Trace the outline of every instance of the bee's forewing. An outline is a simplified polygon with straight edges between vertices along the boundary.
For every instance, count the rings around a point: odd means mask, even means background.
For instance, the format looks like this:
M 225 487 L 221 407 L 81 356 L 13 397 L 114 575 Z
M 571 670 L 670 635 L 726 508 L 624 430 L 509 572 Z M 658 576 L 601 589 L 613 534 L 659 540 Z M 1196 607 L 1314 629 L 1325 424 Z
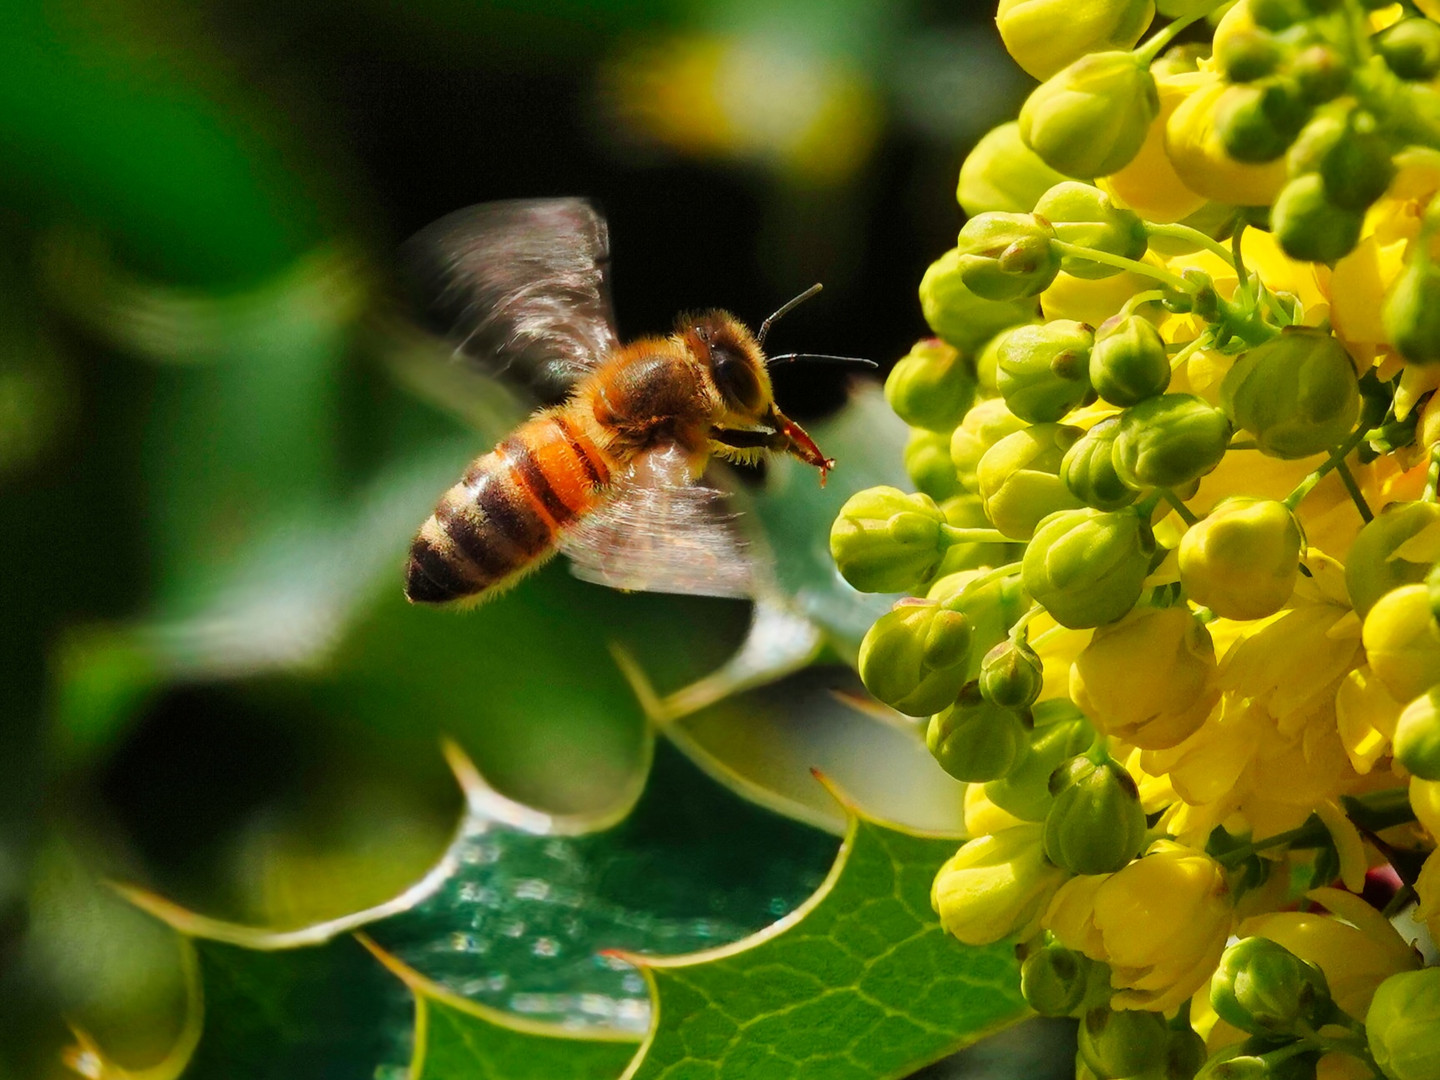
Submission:
M 727 510 L 723 491 L 691 481 L 689 468 L 679 448 L 667 447 L 646 453 L 613 487 L 607 502 L 560 535 L 558 548 L 571 559 L 575 576 L 618 589 L 730 597 L 754 597 L 763 561 L 759 551 L 742 533 L 737 515 Z
M 542 402 L 560 401 L 576 381 L 599 366 L 616 343 L 608 279 L 609 251 L 607 223 L 586 200 L 571 198 L 495 201 L 454 212 L 425 228 L 407 242 L 402 252 L 406 274 L 431 328 L 455 343 L 456 352 L 490 373 L 501 372 L 530 387 Z

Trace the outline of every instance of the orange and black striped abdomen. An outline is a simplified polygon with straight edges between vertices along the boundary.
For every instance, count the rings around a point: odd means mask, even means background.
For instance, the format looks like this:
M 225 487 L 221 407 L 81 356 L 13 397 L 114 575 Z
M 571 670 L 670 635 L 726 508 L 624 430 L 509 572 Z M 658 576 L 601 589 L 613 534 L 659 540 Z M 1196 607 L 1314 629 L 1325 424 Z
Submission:
M 473 597 L 512 580 L 553 552 L 557 532 L 597 505 L 601 491 L 610 481 L 611 461 L 580 424 L 564 407 L 534 416 L 488 454 L 474 460 L 460 482 L 447 491 L 414 540 L 406 573 L 406 595 L 412 602 L 441 603 Z

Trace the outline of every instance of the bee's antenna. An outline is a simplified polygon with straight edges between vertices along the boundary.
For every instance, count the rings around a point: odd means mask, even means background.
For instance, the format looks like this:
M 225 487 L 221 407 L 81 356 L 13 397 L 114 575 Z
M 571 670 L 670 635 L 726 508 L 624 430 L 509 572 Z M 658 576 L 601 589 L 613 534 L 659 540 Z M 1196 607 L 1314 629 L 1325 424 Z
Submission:
M 879 366 L 875 361 L 863 358 L 842 356 L 802 353 L 793 353 L 768 357 L 767 365 L 788 362 L 813 362 L 837 364 L 862 367 L 874 369 Z
M 771 315 L 763 321 L 756 336 L 756 343 L 762 346 L 772 324 L 806 300 L 810 299 L 821 291 L 823 287 L 822 283 L 817 283 L 812 286 L 783 305 Z

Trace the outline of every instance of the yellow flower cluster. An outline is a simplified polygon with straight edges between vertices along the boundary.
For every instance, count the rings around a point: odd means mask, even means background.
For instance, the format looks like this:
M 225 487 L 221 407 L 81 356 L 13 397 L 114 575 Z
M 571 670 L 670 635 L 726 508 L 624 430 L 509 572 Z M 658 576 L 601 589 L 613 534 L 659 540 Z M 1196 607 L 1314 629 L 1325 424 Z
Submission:
M 906 460 L 921 495 L 862 493 L 845 506 L 831 539 L 838 566 L 860 588 L 860 565 L 895 569 L 886 581 L 968 621 L 976 659 L 949 657 L 958 700 L 930 721 L 930 744 L 944 768 L 966 781 L 968 841 L 935 879 L 934 900 L 945 927 L 966 943 L 1021 939 L 1028 1000 L 1043 1013 L 1089 1015 L 1095 1008 L 1167 1014 L 1171 1030 L 1205 1037 L 1211 1064 L 1309 1054 L 1324 1075 L 1418 1080 L 1401 1001 L 1424 996 L 1390 994 L 1365 1043 L 1366 1012 L 1384 980 L 1421 967 L 1420 954 L 1361 893 L 1367 881 L 1440 934 L 1440 393 L 1440 237 L 1440 15 L 1344 0 L 1162 1 L 1173 22 L 1136 48 L 1156 13 L 1152 0 L 1003 0 L 997 19 L 1008 50 L 1041 84 L 1020 119 L 983 139 L 961 172 L 959 198 L 971 221 L 920 287 L 925 315 L 942 340 L 919 345 L 887 384 L 887 398 L 916 431 Z M 1278 1021 L 1252 991 L 1282 967 L 1311 989 Z M 1110 1077 L 1104 1029 L 1086 1020 L 1080 1073 Z M 907 712 L 910 684 L 861 670 L 876 695 Z M 1163 48 L 1204 15 L 1215 24 L 1210 48 Z M 929 521 L 923 546 L 898 555 L 901 517 Z M 1226 951 L 1235 938 L 1265 938 L 1263 949 Z M 1040 32 L 1064 18 L 1079 28 L 1074 36 Z M 919 647 L 893 637 L 884 656 Z M 1011 607 L 995 626 L 997 596 Z

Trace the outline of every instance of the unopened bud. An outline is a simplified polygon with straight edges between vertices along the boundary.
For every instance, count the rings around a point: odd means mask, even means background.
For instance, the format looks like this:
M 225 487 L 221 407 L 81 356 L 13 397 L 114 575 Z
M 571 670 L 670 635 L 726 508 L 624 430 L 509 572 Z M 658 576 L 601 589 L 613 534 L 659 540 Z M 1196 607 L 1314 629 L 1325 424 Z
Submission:
M 1246 83 L 1272 75 L 1285 57 L 1282 48 L 1272 35 L 1260 29 L 1249 29 L 1218 37 L 1215 41 L 1214 58 L 1230 83 Z
M 1362 641 L 1371 668 L 1396 702 L 1409 702 L 1428 690 L 1440 676 L 1440 629 L 1430 607 L 1428 590 L 1424 584 L 1400 586 L 1388 592 L 1373 604 L 1363 622 Z
M 1040 657 L 1027 643 L 1007 638 L 992 648 L 983 658 L 979 675 L 979 689 L 984 699 L 1004 707 L 1019 710 L 1028 708 L 1038 698 L 1043 682 L 1043 666 Z
M 946 609 L 936 602 L 911 598 L 903 600 L 874 623 L 860 644 L 858 667 L 862 681 L 873 696 L 900 712 L 913 716 L 927 716 L 953 704 L 965 682 L 972 634 L 970 623 L 963 613 Z
M 1171 377 L 1171 368 L 1164 341 L 1152 323 L 1143 317 L 1132 315 L 1100 328 L 1090 355 L 1089 374 L 1092 386 L 1102 399 L 1123 408 L 1165 392 Z
M 1375 992 L 1365 1018 L 1366 1037 L 1373 1059 L 1389 1080 L 1431 1080 L 1440 1075 L 1440 1041 L 1435 1037 L 1440 1024 L 1440 968 L 1431 967 L 1416 971 L 1407 971 L 1390 975 Z
M 1399 715 L 1393 739 L 1393 747 L 1396 760 L 1415 776 L 1425 780 L 1440 780 L 1440 670 L 1436 670 L 1437 683 L 1410 702 Z
M 1135 1009 L 1112 1010 L 1098 1007 L 1086 1013 L 1079 1026 L 1078 1041 L 1080 1059 L 1102 1080 L 1113 1080 L 1148 1075 L 1162 1062 L 1169 1039 L 1165 1018 L 1158 1013 Z
M 931 717 L 926 734 L 927 747 L 944 770 L 956 779 L 966 782 L 984 782 L 999 779 L 1013 770 L 1028 750 L 1025 727 L 1018 713 L 984 700 L 976 690 L 973 694 L 964 694 L 958 703 Z
M 1215 128 L 1227 153 L 1236 161 L 1254 163 L 1273 161 L 1283 155 L 1305 124 L 1309 111 L 1293 82 L 1273 77 L 1227 88 L 1216 103 Z
M 978 491 L 977 471 L 980 461 L 988 450 L 1006 436 L 1026 428 L 1026 423 L 1009 410 L 1001 397 L 981 401 L 972 407 L 951 436 L 950 454 L 962 486 L 971 491 Z
M 1034 214 L 1014 214 L 991 212 L 970 218 L 961 229 L 957 243 L 958 265 L 965 284 L 977 295 L 993 301 L 1009 301 L 1038 296 L 1053 280 L 1060 267 L 1060 255 L 1053 245 L 1054 232 Z
M 1267 617 L 1282 608 L 1291 598 L 1297 579 L 1303 538 L 1295 515 L 1280 501 L 1239 496 L 1222 501 L 1207 516 L 1188 529 L 1180 542 L 1178 559 L 1181 578 L 1188 598 L 1225 618 L 1243 620 Z
M 922 279 L 919 291 L 922 312 L 927 323 L 938 336 L 963 353 L 971 353 L 1000 330 L 1031 320 L 1038 312 L 1038 300 L 1026 299 L 1004 302 L 987 300 L 975 294 L 963 281 L 959 261 L 960 253 L 953 249 L 931 264 Z
M 1095 425 L 1067 450 L 1061 463 L 1060 476 L 1066 487 L 1082 503 L 1100 510 L 1118 510 L 1134 502 L 1140 493 L 1121 480 L 1113 465 L 1113 444 L 1121 423 L 1118 417 L 1108 417 Z
M 940 502 L 958 495 L 963 491 L 949 452 L 950 434 L 912 428 L 903 453 L 903 462 L 906 472 L 919 491 L 930 496 Z
M 1047 323 L 1017 327 L 1005 336 L 997 356 L 997 383 L 1009 410 L 1017 416 L 1034 423 L 1058 420 L 1087 399 L 1091 392 L 1088 371 L 1093 335 L 1089 327 L 1073 320 L 1054 320 Z
M 1362 618 L 1379 598 L 1398 586 L 1422 582 L 1433 565 L 1440 563 L 1440 503 L 1413 501 L 1389 504 L 1358 532 L 1347 557 L 1345 569 L 1347 589 L 1354 609 Z
M 1026 935 L 1038 921 L 1041 913 L 1065 878 L 1064 872 L 1045 861 L 1041 848 L 1038 825 L 1020 825 L 968 841 L 937 873 L 932 889 L 932 903 L 945 930 L 966 944 L 987 945 L 1012 934 Z
M 1034 213 L 1049 223 L 1060 240 L 1094 250 L 1136 260 L 1144 255 L 1148 246 L 1148 237 L 1143 220 L 1132 210 L 1116 206 L 1107 194 L 1093 185 L 1074 181 L 1065 181 L 1051 188 L 1037 202 Z M 1063 257 L 1062 268 L 1066 273 L 1085 279 L 1102 279 L 1121 273 L 1121 268 L 1068 254 Z
M 1387 337 L 1404 358 L 1418 364 L 1440 364 L 1440 269 L 1422 249 L 1404 266 L 1387 293 L 1382 308 L 1382 318 Z
M 1319 170 L 1327 198 L 1338 207 L 1357 212 L 1363 212 L 1386 192 L 1395 174 L 1389 142 L 1375 130 L 1375 119 L 1368 114 L 1358 113 L 1353 116 L 1344 138 L 1337 141 L 1319 161 Z
M 1301 102 L 1310 105 L 1322 104 L 1337 98 L 1348 89 L 1351 77 L 1351 68 L 1344 55 L 1331 44 L 1317 42 L 1302 49 L 1291 58 L 1286 70 L 1296 85 Z
M 1095 732 L 1078 708 L 1066 698 L 1056 698 L 1037 703 L 1032 707 L 1033 729 L 1029 734 L 1029 751 L 1015 769 L 1005 777 L 985 785 L 985 796 L 996 805 L 1022 820 L 1040 822 L 1044 820 L 1054 797 L 1049 787 L 1050 778 L 1061 762 L 1088 749 L 1094 740 Z
M 1392 72 L 1402 79 L 1413 81 L 1428 81 L 1440 73 L 1440 26 L 1424 18 L 1412 17 L 1396 22 L 1371 38 L 1371 45 L 1378 52 Z
M 830 532 L 830 549 L 840 573 L 852 586 L 863 592 L 906 592 L 927 580 L 938 566 L 947 545 L 942 530 L 944 515 L 931 497 L 918 493 L 909 495 L 894 488 L 881 486 L 859 492 L 846 501 Z
M 1098 764 L 1083 755 L 1067 760 L 1052 777 L 1051 790 L 1055 797 L 1045 821 L 1044 842 L 1047 857 L 1058 866 L 1078 874 L 1114 873 L 1138 855 L 1144 845 L 1147 825 L 1134 780 L 1124 769 L 1111 760 Z
M 1038 80 L 1045 80 L 1088 53 L 1113 49 L 1128 50 L 1133 48 L 1150 24 L 1155 12 L 1154 0 L 1113 0 L 1076 7 L 1067 0 L 1000 0 L 996 15 L 996 22 L 1007 51 L 1024 70 Z M 1066 33 L 1056 33 L 1056 25 L 1064 25 Z
M 1251 936 L 1240 940 L 1226 949 L 1211 981 L 1210 1001 L 1221 1019 L 1249 1034 L 1272 1037 L 1295 1033 L 1298 1025 L 1317 1027 L 1328 1021 L 1333 1007 L 1327 981 L 1320 968 L 1301 959 L 1281 945 L 1265 937 Z
M 1272 230 L 1287 255 L 1298 260 L 1332 264 L 1353 250 L 1358 242 L 1363 222 L 1363 213 L 1336 205 L 1329 197 L 1322 177 L 1317 174 L 1306 174 L 1292 178 L 1277 195 L 1270 215 Z
M 1041 1016 L 1056 1017 L 1072 1016 L 1101 1004 L 1108 998 L 1109 980 L 1108 966 L 1056 943 L 1050 943 L 1036 950 L 1026 957 L 1021 967 L 1021 992 L 1027 1004 Z
M 1073 508 L 1080 505 L 1057 475 L 1066 452 L 1082 434 L 1081 429 L 1053 423 L 1042 423 L 1013 433 L 1000 440 L 985 453 L 978 465 L 976 476 L 986 513 L 995 528 L 1013 539 L 1028 539 L 1041 519 L 1058 510 Z
M 1118 171 L 1136 157 L 1159 110 L 1158 92 L 1144 60 L 1129 52 L 1096 52 L 1082 57 L 1038 87 L 1027 100 L 1020 113 L 1020 131 L 1026 143 L 1052 167 L 1072 178 L 1089 179 Z
M 1010 121 L 991 130 L 970 151 L 961 167 L 957 189 L 957 199 L 967 215 L 972 217 L 990 211 L 1029 213 L 1044 192 L 1066 178 L 1049 166 L 1021 140 L 1018 121 Z
M 976 383 L 969 361 L 953 347 L 938 338 L 919 341 L 892 369 L 885 382 L 885 396 L 892 409 L 910 426 L 948 434 L 962 419 L 974 399 Z
M 1027 592 L 1061 624 L 1074 629 L 1095 627 L 1120 618 L 1133 608 L 1139 598 L 1156 545 L 1147 522 L 1129 510 L 1108 513 L 1086 508 L 1053 514 L 1040 523 L 1022 559 L 1022 581 Z
M 1240 355 L 1222 381 L 1221 394 L 1225 409 L 1236 425 L 1253 434 L 1259 451 L 1273 457 L 1296 459 L 1328 450 L 1348 436 L 1358 417 L 1360 405 L 1358 385 L 1353 363 L 1343 345 L 1326 331 L 1296 327 Z
M 1213 470 L 1224 456 L 1232 430 L 1225 413 L 1193 394 L 1168 393 L 1146 399 L 1124 411 L 1113 449 L 1113 463 L 1120 478 L 1132 487 L 1179 487 Z

